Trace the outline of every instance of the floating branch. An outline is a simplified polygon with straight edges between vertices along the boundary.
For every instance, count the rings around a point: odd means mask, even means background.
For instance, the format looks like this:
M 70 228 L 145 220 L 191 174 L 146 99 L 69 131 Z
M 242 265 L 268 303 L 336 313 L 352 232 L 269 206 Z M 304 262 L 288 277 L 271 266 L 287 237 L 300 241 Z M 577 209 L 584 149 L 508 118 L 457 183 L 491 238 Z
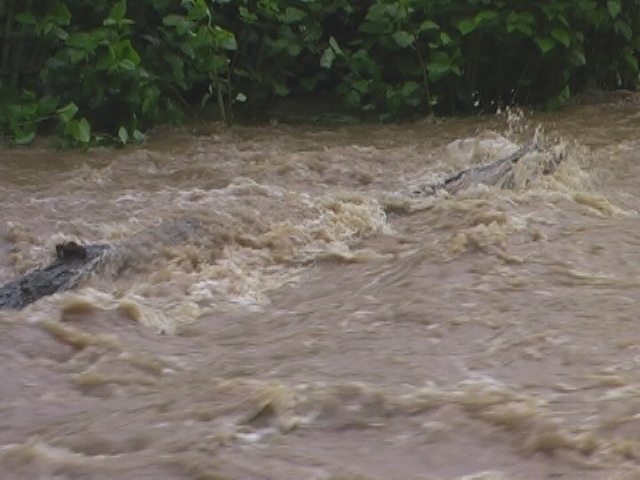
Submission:
M 417 189 L 411 192 L 412 196 L 433 196 L 443 190 L 453 195 L 461 191 L 481 184 L 489 186 L 498 186 L 501 188 L 513 188 L 513 169 L 516 164 L 529 153 L 538 150 L 538 146 L 534 142 L 524 147 L 507 156 L 489 164 L 476 167 L 472 167 L 461 171 L 447 178 L 443 181 Z M 563 158 L 559 157 L 550 159 L 545 161 L 542 170 L 543 175 L 550 174 L 554 172 Z

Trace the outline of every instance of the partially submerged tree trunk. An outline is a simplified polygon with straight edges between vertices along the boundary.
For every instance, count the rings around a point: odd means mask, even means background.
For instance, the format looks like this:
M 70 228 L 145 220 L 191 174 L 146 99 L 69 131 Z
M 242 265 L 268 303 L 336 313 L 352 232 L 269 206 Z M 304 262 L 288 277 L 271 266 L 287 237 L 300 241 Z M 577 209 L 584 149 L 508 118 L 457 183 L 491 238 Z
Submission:
M 164 247 L 197 242 L 202 226 L 200 221 L 192 219 L 183 219 L 147 229 L 133 236 L 117 246 L 111 246 L 106 244 L 80 245 L 74 242 L 67 242 L 56 245 L 56 258 L 48 265 L 31 271 L 16 280 L 11 281 L 0 287 L 0 310 L 14 310 L 21 309 L 45 296 L 75 288 L 94 272 L 107 272 L 117 277 L 123 272 L 141 263 L 150 262 Z
M 513 173 L 514 166 L 530 153 L 534 152 L 538 147 L 534 142 L 507 156 L 489 164 L 469 168 L 461 171 L 447 178 L 441 182 L 423 187 L 412 192 L 412 196 L 433 196 L 444 190 L 453 195 L 472 187 L 480 185 L 495 186 L 502 188 L 514 188 Z M 541 173 L 546 174 L 553 173 L 563 158 L 547 160 L 542 166 Z
M 21 309 L 28 305 L 45 296 L 74 288 L 93 270 L 106 251 L 112 248 L 107 245 L 95 245 L 81 246 L 73 242 L 67 242 L 56 246 L 57 258 L 47 266 L 32 271 L 15 280 L 11 281 L 0 287 L 0 310 Z

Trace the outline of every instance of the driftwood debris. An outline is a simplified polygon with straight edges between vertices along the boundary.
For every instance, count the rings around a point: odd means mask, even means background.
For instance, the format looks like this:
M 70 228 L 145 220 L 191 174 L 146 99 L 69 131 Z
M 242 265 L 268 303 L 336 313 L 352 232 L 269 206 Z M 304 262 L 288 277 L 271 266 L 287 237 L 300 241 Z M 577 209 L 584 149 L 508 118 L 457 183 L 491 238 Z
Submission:
M 528 154 L 539 149 L 535 142 L 521 148 L 509 155 L 505 157 L 486 165 L 472 167 L 461 171 L 453 175 L 438 183 L 422 187 L 411 192 L 412 196 L 432 196 L 436 195 L 441 191 L 445 191 L 453 195 L 471 187 L 479 185 L 496 186 L 500 188 L 513 188 L 513 167 Z M 553 173 L 563 158 L 555 158 L 545 162 L 542 169 L 542 174 L 548 174 Z
M 137 265 L 151 262 L 163 248 L 187 243 L 190 244 L 197 243 L 202 231 L 202 223 L 195 219 L 182 219 L 144 230 L 134 235 L 117 246 L 105 244 L 90 244 L 85 246 L 72 241 L 57 244 L 55 250 L 56 256 L 52 262 L 45 266 L 31 271 L 16 279 L 0 286 L 0 310 L 19 310 L 43 297 L 75 288 L 93 273 L 107 273 L 116 277 L 128 270 L 135 269 Z
M 41 298 L 62 291 L 76 287 L 85 276 L 92 271 L 105 252 L 112 248 L 108 245 L 93 245 L 83 246 L 71 241 L 56 245 L 56 257 L 49 265 L 32 271 L 15 280 L 11 281 L 0 287 L 0 310 L 10 310 L 21 309 Z

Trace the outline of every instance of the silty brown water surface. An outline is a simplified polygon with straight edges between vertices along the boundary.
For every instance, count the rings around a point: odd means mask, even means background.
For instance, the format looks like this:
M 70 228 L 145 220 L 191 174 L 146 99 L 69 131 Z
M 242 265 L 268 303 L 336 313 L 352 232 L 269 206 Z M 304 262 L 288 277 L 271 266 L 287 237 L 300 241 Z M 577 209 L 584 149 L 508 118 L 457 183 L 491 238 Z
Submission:
M 143 146 L 121 150 L 57 151 L 44 147 L 0 151 L 0 281 L 5 282 L 52 259 L 55 243 L 67 239 L 130 245 L 130 251 L 73 291 L 46 298 L 19 312 L 0 312 L 0 465 L 3 479 L 339 479 L 447 479 L 640 478 L 640 228 L 640 153 L 638 101 L 576 106 L 559 113 L 422 122 L 400 126 L 300 127 L 289 126 L 237 127 L 203 136 L 172 132 L 157 133 Z M 564 161 L 552 176 L 530 174 L 513 192 L 480 186 L 455 196 L 411 197 L 410 191 L 472 164 L 487 162 L 531 140 L 535 128 Z M 184 223 L 201 225 L 187 240 L 170 241 L 172 229 Z

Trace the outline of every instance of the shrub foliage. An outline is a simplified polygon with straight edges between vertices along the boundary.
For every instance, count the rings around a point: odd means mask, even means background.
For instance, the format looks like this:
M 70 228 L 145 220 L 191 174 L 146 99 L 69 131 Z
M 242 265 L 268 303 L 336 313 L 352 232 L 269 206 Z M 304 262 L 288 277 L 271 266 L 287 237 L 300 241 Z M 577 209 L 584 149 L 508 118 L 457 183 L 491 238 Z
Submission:
M 635 0 L 381 0 L 358 2 L 343 0 L 149 0 L 106 2 L 102 0 L 51 0 L 47 2 L 9 0 L 0 4 L 1 69 L 0 74 L 0 135 L 19 144 L 32 142 L 38 128 L 56 128 L 67 141 L 83 144 L 107 139 L 125 144 L 143 138 L 142 130 L 160 121 L 179 122 L 185 105 L 195 108 L 212 102 L 223 121 L 230 122 L 234 113 L 258 111 L 275 97 L 328 96 L 341 99 L 346 107 L 385 119 L 408 114 L 444 114 L 476 110 L 487 111 L 512 103 L 557 107 L 585 88 L 636 88 L 639 82 L 640 2 Z

